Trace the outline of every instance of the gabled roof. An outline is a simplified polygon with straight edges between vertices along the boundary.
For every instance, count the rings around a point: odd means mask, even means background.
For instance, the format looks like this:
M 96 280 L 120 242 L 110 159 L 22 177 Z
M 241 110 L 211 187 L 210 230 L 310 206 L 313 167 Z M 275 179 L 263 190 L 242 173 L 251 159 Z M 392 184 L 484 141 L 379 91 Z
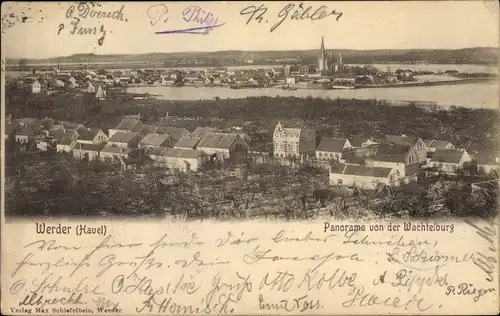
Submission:
M 70 138 L 66 137 L 61 140 L 60 145 L 68 146 L 75 142 L 76 142 L 76 141 Z
M 336 163 L 331 165 L 331 173 L 338 174 L 358 176 L 372 177 L 383 178 L 387 178 L 393 169 L 389 168 L 375 167 L 367 167 L 362 165 L 350 164 Z
M 78 129 L 78 131 L 79 136 L 78 137 L 79 140 L 92 141 L 97 135 L 101 130 L 99 129 L 86 128 L 85 128 Z
M 346 166 L 346 164 L 342 163 L 335 162 L 331 164 L 330 174 L 331 173 L 338 174 L 342 174 Z
M 115 129 L 120 130 L 125 130 L 129 131 L 138 132 L 140 129 L 142 125 L 142 122 L 138 119 L 124 119 L 119 123 Z
M 208 134 L 214 133 L 218 131 L 218 129 L 217 128 L 203 127 L 199 127 L 195 129 L 195 130 L 191 135 L 193 136 L 202 137 Z
M 63 125 L 66 129 L 77 129 L 83 127 L 83 125 L 81 124 L 69 122 L 64 122 Z
M 398 145 L 408 145 L 413 146 L 418 142 L 419 138 L 417 137 L 402 136 L 394 135 L 386 135 L 386 142 Z
M 35 125 L 39 124 L 39 119 L 35 118 L 24 117 L 19 120 L 19 123 L 27 125 Z
M 16 129 L 16 135 L 19 136 L 31 136 L 33 133 L 32 129 L 28 126 L 25 127 L 19 126 Z
M 366 142 L 369 138 L 367 137 L 362 137 L 356 136 L 358 137 L 353 137 L 350 141 L 351 145 L 355 147 L 361 147 L 362 143 Z
M 151 156 L 161 156 L 166 149 L 166 148 L 159 147 L 155 147 L 148 150 L 148 154 Z
M 138 133 L 136 132 L 118 132 L 114 134 L 113 135 L 108 141 L 108 142 L 127 143 L 134 139 L 134 138 L 138 136 Z
M 199 148 L 218 148 L 229 149 L 229 147 L 240 137 L 236 134 L 208 134 L 204 136 L 203 136 L 199 142 L 197 146 Z
M 118 147 L 112 146 L 108 146 L 110 147 L 104 147 L 101 151 L 101 153 L 120 154 L 128 154 L 131 150 L 132 149 Z
M 159 134 L 168 134 L 172 136 L 175 140 L 179 140 L 182 136 L 187 135 L 189 134 L 188 130 L 184 128 L 176 127 L 164 126 L 160 126 L 157 132 Z
M 203 137 L 189 136 L 184 136 L 179 139 L 174 146 L 174 147 L 178 147 L 193 148 L 196 146 L 201 139 Z
M 478 165 L 498 165 L 497 161 L 496 163 L 497 158 L 500 158 L 500 152 L 496 151 L 481 151 L 475 155 L 475 159 Z
M 450 142 L 441 140 L 433 140 L 428 143 L 428 144 L 426 143 L 428 147 L 432 147 L 438 149 L 447 149 L 448 146 L 451 145 L 453 146 Z
M 410 145 L 402 145 L 383 143 L 378 145 L 375 155 L 374 160 L 380 161 L 391 162 L 404 163 L 408 154 L 410 150 Z
M 363 176 L 370 177 L 387 178 L 393 169 L 389 168 L 375 167 L 368 167 L 360 165 L 358 165 L 348 164 L 344 170 L 343 174 L 348 175 Z
M 462 158 L 464 154 L 464 152 L 460 150 L 454 149 L 436 149 L 436 151 L 432 154 L 432 158 L 430 159 L 434 162 L 451 163 L 453 163 L 458 164 Z
M 145 136 L 145 137 L 141 139 L 139 143 L 145 145 L 156 146 L 160 146 L 170 138 L 170 135 L 164 134 L 158 134 L 150 133 Z
M 157 133 L 159 128 L 158 126 L 150 125 L 142 125 L 139 131 L 139 133 L 143 135 Z
M 166 148 L 161 155 L 166 157 L 187 158 L 196 158 L 200 157 L 203 153 L 202 151 L 196 150 L 187 149 L 173 148 Z
M 322 138 L 318 146 L 317 151 L 333 152 L 338 153 L 342 152 L 343 149 L 347 141 L 347 139 L 338 138 L 334 138 L 322 137 Z
M 63 129 L 59 129 L 57 130 L 53 130 L 49 132 L 49 137 L 51 137 L 54 139 L 61 141 L 65 138 L 70 138 L 72 134 L 71 132 L 66 131 Z

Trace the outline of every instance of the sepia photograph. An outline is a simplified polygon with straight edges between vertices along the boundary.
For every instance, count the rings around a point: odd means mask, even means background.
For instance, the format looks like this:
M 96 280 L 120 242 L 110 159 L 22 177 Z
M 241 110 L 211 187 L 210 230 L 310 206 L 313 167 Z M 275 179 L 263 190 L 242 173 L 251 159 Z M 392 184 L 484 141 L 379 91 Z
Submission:
M 293 1 L 149 2 L 143 1 L 2 2 L 2 65 L 0 161 L 1 315 L 499 315 L 499 253 L 500 100 L 499 1 Z
M 143 11 L 138 31 L 129 32 L 130 5 L 83 2 L 75 4 L 2 4 L 6 11 L 2 18 L 5 75 L 4 88 L 5 217 L 129 217 L 232 220 L 237 219 L 339 219 L 496 217 L 500 166 L 499 141 L 498 29 L 482 27 L 484 19 L 468 13 L 466 20 L 442 19 L 431 26 L 426 15 L 396 16 L 390 23 L 365 12 L 347 13 L 335 8 L 336 2 L 310 6 L 305 3 L 275 3 L 279 14 L 270 14 L 267 4 L 235 6 L 235 26 L 199 4 L 180 6 L 174 17 L 165 3 L 129 4 Z M 449 7 L 455 12 L 480 12 L 488 20 L 495 20 L 486 3 L 465 2 Z M 312 22 L 328 22 L 331 27 L 311 28 L 312 32 L 301 34 L 297 30 Z M 417 6 L 419 12 L 434 12 L 444 4 L 439 3 Z M 38 33 L 42 35 L 23 40 L 24 35 Z

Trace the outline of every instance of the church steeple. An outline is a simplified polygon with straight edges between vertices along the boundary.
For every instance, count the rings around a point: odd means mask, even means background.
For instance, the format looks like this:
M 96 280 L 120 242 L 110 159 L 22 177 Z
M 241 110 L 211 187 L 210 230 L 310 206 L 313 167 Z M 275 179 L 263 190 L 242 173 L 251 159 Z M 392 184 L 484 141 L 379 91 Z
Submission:
M 321 73 L 322 72 L 328 69 L 328 65 L 327 54 L 325 50 L 324 42 L 324 38 L 322 35 L 321 44 L 320 53 L 318 57 L 318 69 Z

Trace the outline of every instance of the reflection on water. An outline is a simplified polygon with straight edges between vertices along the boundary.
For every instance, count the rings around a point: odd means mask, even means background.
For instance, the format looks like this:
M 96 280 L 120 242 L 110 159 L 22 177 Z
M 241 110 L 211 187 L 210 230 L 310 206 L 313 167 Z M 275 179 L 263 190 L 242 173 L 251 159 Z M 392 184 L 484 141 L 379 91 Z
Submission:
M 270 97 L 281 96 L 335 98 L 343 98 L 376 99 L 396 101 L 412 101 L 435 102 L 442 105 L 454 105 L 472 108 L 486 108 L 499 109 L 499 86 L 496 81 L 487 82 L 423 87 L 384 88 L 349 90 L 311 90 L 307 89 L 292 91 L 288 91 L 277 88 L 247 89 L 232 89 L 225 87 L 184 87 L 180 88 L 161 86 L 128 87 L 127 92 L 136 93 L 147 93 L 157 95 L 157 98 L 167 100 L 192 100 L 222 98 L 241 98 L 261 96 L 266 96 Z

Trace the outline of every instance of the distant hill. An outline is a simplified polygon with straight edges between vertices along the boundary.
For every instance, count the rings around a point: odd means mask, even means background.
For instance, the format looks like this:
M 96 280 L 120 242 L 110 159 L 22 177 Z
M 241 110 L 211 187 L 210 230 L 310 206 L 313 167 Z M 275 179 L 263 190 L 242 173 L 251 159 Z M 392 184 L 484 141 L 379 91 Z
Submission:
M 114 54 L 110 55 L 76 54 L 68 56 L 43 59 L 7 59 L 7 67 L 12 66 L 44 64 L 69 63 L 74 64 L 111 63 L 115 64 L 126 63 L 148 63 L 152 65 L 174 64 L 178 61 L 192 61 L 196 60 L 204 65 L 224 65 L 243 64 L 251 60 L 255 64 L 275 64 L 283 63 L 284 59 L 296 59 L 304 63 L 314 63 L 318 54 L 318 50 L 303 50 L 301 51 L 232 51 L 198 52 L 157 53 L 137 54 Z M 378 50 L 328 50 L 328 54 L 336 56 L 341 53 L 345 63 L 358 63 L 362 64 L 377 63 L 422 63 L 420 62 L 443 64 L 499 64 L 499 49 L 491 47 L 477 47 L 454 50 L 436 49 L 422 49 L 392 50 L 388 49 Z

